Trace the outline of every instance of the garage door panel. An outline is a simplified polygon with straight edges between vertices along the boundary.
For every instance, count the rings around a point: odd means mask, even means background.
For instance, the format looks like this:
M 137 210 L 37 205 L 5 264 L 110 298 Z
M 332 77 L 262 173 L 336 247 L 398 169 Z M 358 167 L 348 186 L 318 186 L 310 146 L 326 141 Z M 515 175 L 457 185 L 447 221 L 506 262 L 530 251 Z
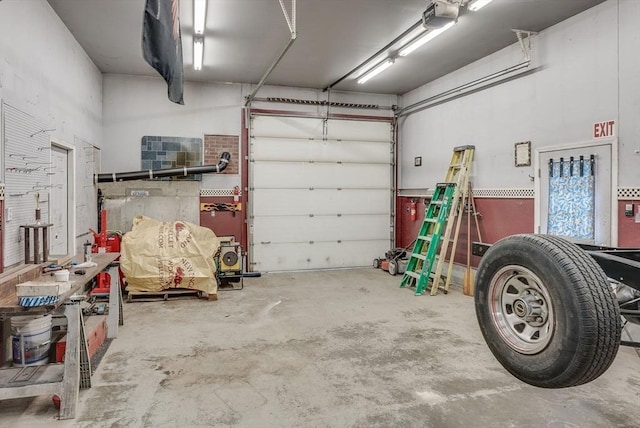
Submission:
M 294 139 L 290 140 L 263 138 L 255 138 L 252 142 L 252 160 L 257 161 L 309 161 L 375 163 L 390 164 L 390 156 L 389 143 L 385 143 L 365 141 L 361 142 L 345 141 L 338 142 L 332 141 Z
M 356 121 L 342 120 L 328 120 L 327 127 L 327 137 L 330 139 L 337 139 L 357 141 L 383 141 L 388 143 L 391 139 L 389 122 Z
M 387 122 L 347 121 L 328 121 L 326 127 L 323 119 L 254 116 L 251 125 L 250 164 L 250 260 L 252 269 L 261 271 L 311 269 L 364 266 L 370 266 L 373 258 L 382 256 L 391 246 L 393 231 L 391 209 L 393 198 L 391 126 Z M 323 130 L 329 133 L 323 137 Z
M 349 214 L 376 213 L 390 215 L 390 191 L 374 189 L 345 189 L 341 190 L 333 189 L 264 189 L 255 193 L 253 199 L 254 211 L 262 216 L 306 215 Z
M 370 188 L 389 189 L 390 165 L 366 164 L 338 164 L 314 163 L 260 162 L 254 162 L 254 189 L 277 188 Z
M 341 268 L 346 267 L 366 267 L 371 266 L 373 259 L 381 256 L 388 250 L 389 242 L 388 238 L 383 240 L 375 241 L 345 242 L 339 244 L 335 243 L 293 244 L 288 243 L 263 245 L 258 243 L 252 247 L 255 261 L 252 265 L 253 271 L 283 271 L 313 269 Z
M 254 242 L 310 242 L 345 241 L 379 239 L 389 239 L 389 214 L 372 215 L 316 216 L 299 216 L 255 217 L 253 232 Z
M 321 139 L 323 135 L 323 124 L 321 120 L 317 119 L 288 117 L 278 117 L 254 116 L 252 122 L 252 135 L 258 137 L 262 136 L 273 137 L 299 138 L 306 139 L 310 137 L 315 137 Z

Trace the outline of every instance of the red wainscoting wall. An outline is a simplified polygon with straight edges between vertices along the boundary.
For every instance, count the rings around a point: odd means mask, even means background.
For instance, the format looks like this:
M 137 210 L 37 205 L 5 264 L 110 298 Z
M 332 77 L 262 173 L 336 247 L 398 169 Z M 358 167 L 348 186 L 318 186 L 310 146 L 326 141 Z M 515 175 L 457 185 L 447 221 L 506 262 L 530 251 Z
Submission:
M 640 248 L 640 223 L 635 223 L 635 216 L 637 215 L 640 204 L 640 200 L 618 200 L 618 247 L 635 248 Z M 633 204 L 634 214 L 632 217 L 625 217 L 625 205 L 630 203 Z
M 499 198 L 475 198 L 476 209 L 479 214 L 479 226 L 482 237 L 482 242 L 493 243 L 502 238 L 510 235 L 522 233 L 533 233 L 534 227 L 534 199 L 514 198 L 515 199 Z M 425 198 L 398 197 L 397 202 L 397 229 L 396 242 L 398 247 L 404 247 L 409 246 L 418 233 L 423 221 L 425 209 Z M 618 247 L 625 248 L 640 248 L 640 223 L 635 223 L 635 216 L 638 212 L 640 201 L 636 200 L 620 201 L 618 203 Z M 465 214 L 463 218 L 458 240 L 455 262 L 466 263 L 467 245 L 467 219 Z M 410 218 L 410 204 L 412 200 L 417 201 L 417 220 L 413 221 Z M 625 216 L 625 206 L 628 202 L 634 204 L 634 217 Z M 479 241 L 475 224 L 472 217 L 471 222 L 471 241 Z M 472 265 L 476 267 L 480 259 L 472 256 Z
M 483 243 L 493 243 L 503 237 L 521 233 L 533 233 L 534 227 L 534 200 L 521 198 L 475 198 L 476 210 L 478 214 L 478 224 Z M 425 211 L 425 198 L 398 197 L 397 202 L 397 231 L 396 242 L 398 247 L 412 247 L 411 243 L 417 235 L 422 224 Z M 467 245 L 467 216 L 463 215 L 456 251 L 456 262 L 466 263 Z M 471 241 L 480 241 L 474 219 L 471 217 Z M 417 218 L 414 222 L 410 218 L 410 204 L 412 200 L 417 201 Z M 471 260 L 473 266 L 477 266 L 481 258 L 473 256 Z
M 241 242 L 245 249 L 247 244 L 243 242 L 244 235 L 243 232 L 245 211 L 234 212 L 228 211 L 214 211 L 215 215 L 208 211 L 200 211 L 200 226 L 209 228 L 213 231 L 215 235 L 219 237 L 224 236 L 234 236 L 236 242 Z M 200 203 L 227 203 L 234 204 L 233 196 L 225 197 L 208 197 L 200 196 Z

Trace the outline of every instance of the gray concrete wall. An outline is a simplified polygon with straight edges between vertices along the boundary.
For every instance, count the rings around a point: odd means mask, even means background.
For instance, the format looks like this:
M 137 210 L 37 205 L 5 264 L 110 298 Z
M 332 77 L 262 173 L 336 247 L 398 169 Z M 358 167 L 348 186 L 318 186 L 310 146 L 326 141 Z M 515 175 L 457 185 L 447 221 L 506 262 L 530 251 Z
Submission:
M 99 187 L 103 193 L 104 199 L 103 208 L 107 210 L 107 230 L 112 231 L 126 232 L 131 230 L 133 218 L 138 215 L 142 215 L 166 222 L 183 221 L 199 224 L 199 181 L 151 181 L 137 180 L 133 181 L 110 183 L 101 183 Z

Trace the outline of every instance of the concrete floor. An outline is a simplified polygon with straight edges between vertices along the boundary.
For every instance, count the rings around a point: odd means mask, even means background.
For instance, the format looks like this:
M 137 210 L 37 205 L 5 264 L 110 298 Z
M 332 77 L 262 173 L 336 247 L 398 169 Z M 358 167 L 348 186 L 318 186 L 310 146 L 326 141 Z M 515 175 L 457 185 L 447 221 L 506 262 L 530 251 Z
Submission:
M 640 359 L 633 349 L 622 347 L 612 367 L 601 377 L 588 385 L 562 390 L 543 390 L 523 384 L 503 370 L 485 345 L 476 322 L 472 299 L 456 289 L 446 295 L 415 297 L 410 290 L 398 288 L 400 277 L 393 277 L 377 269 L 265 275 L 257 279 L 245 280 L 245 290 L 220 292 L 220 301 L 186 300 L 125 304 L 125 323 L 93 376 L 93 388 L 81 392 L 77 420 L 57 421 L 49 396 L 0 402 L 0 427 L 192 427 L 203 426 L 266 427 L 634 427 L 640 426 Z

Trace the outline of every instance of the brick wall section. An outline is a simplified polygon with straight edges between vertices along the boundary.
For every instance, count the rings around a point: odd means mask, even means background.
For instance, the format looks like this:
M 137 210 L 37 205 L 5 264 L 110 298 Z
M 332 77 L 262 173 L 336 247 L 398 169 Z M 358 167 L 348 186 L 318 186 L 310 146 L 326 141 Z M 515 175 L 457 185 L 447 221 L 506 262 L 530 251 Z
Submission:
M 230 135 L 204 135 L 204 165 L 214 165 L 218 163 L 221 153 L 228 151 L 231 155 L 231 160 L 229 166 L 221 173 L 226 174 L 239 174 L 239 137 Z

